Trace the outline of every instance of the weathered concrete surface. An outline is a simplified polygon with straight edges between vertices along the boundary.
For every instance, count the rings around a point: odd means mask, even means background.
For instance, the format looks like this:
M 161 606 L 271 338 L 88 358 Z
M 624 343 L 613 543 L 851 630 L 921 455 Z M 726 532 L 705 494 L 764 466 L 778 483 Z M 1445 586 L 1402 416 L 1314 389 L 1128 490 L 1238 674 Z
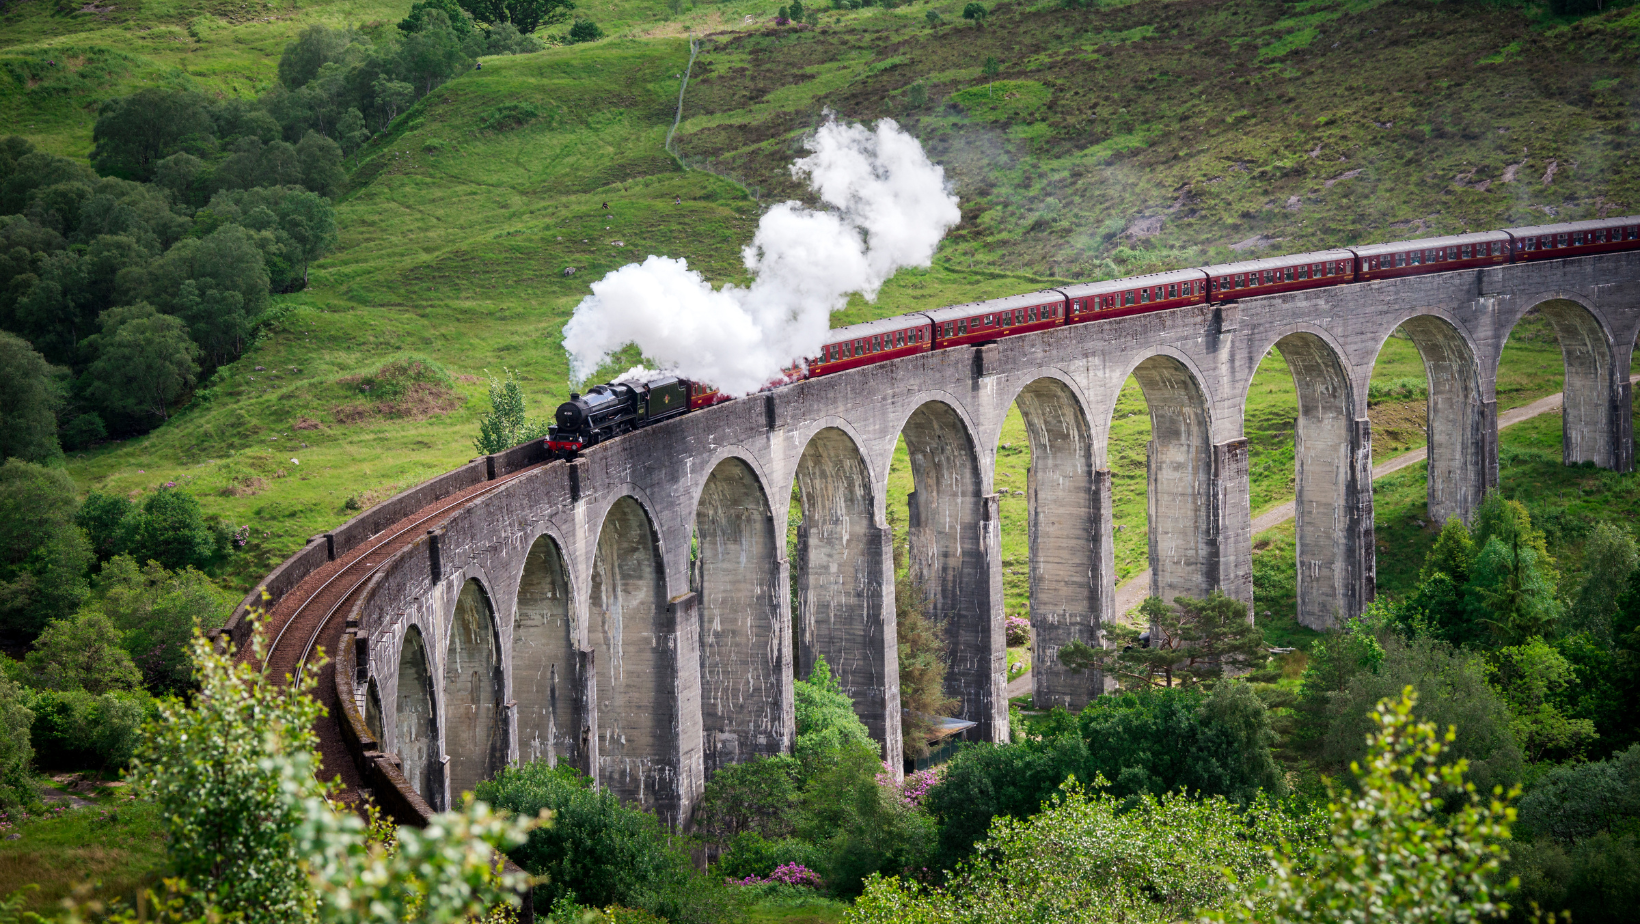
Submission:
M 912 565 L 946 623 L 953 661 L 951 690 L 983 739 L 1007 734 L 1000 567 L 993 476 L 999 428 L 1017 398 L 1033 440 L 1031 606 L 1039 622 L 1037 694 L 1073 707 L 1098 688 L 1099 679 L 1054 676 L 1051 652 L 1072 638 L 1097 638 L 1101 621 L 1114 614 L 1106 446 L 1114 403 L 1129 373 L 1141 380 L 1153 420 L 1150 485 L 1154 587 L 1165 594 L 1224 592 L 1250 598 L 1251 522 L 1242 408 L 1256 365 L 1272 347 L 1290 358 L 1300 391 L 1300 613 L 1313 626 L 1355 614 L 1371 598 L 1373 573 L 1367 384 L 1381 345 L 1399 325 L 1414 338 L 1430 377 L 1430 511 L 1467 515 L 1496 477 L 1495 373 L 1500 348 L 1522 314 L 1542 306 L 1567 345 L 1567 458 L 1627 470 L 1633 459 L 1626 371 L 1635 337 L 1640 256 L 1621 254 L 1373 282 L 1084 324 L 831 376 L 688 415 L 596 448 L 576 462 L 535 469 L 471 504 L 394 563 L 363 606 L 368 678 L 380 692 L 383 741 L 436 806 L 460 792 L 443 765 L 488 767 L 491 737 L 453 733 L 458 714 L 482 718 L 482 696 L 445 694 L 452 658 L 470 663 L 456 604 L 469 580 L 481 589 L 493 616 L 508 760 L 549 752 L 598 774 L 601 782 L 685 825 L 709 768 L 792 741 L 790 676 L 826 656 L 891 761 L 900 755 L 891 535 L 884 517 L 887 469 L 902 433 L 914 458 Z M 795 484 L 804 510 L 795 560 L 784 561 L 789 499 Z M 536 547 L 547 536 L 562 577 L 543 578 Z M 694 560 L 692 537 L 711 540 Z

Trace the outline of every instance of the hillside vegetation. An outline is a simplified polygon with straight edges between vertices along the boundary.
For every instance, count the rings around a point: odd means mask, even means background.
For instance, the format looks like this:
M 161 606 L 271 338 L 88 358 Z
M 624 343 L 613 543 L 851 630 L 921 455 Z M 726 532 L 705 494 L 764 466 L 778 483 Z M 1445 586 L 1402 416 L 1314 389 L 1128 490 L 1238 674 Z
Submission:
M 1640 15 L 1625 8 L 1564 22 L 1533 6 L 1476 3 L 1278 2 L 994 3 L 983 21 L 964 21 L 957 1 L 820 12 L 817 27 L 774 25 L 774 0 L 694 5 L 590 0 L 580 5 L 612 38 L 499 59 L 443 85 L 350 159 L 351 183 L 336 208 L 341 242 L 299 293 L 277 296 L 262 341 L 200 389 L 192 404 L 152 434 L 70 456 L 70 470 L 81 487 L 130 495 L 173 480 L 200 494 L 208 509 L 253 531 L 224 579 L 242 588 L 311 535 L 394 492 L 471 457 L 487 373 L 516 368 L 537 414 L 570 390 L 559 331 L 592 279 L 648 252 L 685 257 L 717 283 L 741 278 L 739 253 L 769 201 L 801 195 L 785 168 L 827 108 L 853 120 L 892 116 L 918 135 L 955 183 L 965 214 L 929 270 L 901 272 L 874 305 L 856 300 L 834 324 L 1035 288 L 1062 281 L 1318 246 L 1632 210 L 1635 53 Z M 271 86 L 280 48 L 306 25 L 396 22 L 409 2 L 90 5 L 75 13 L 35 0 L 0 12 L 0 116 L 44 149 L 85 157 L 97 105 L 150 84 L 250 97 Z M 1271 406 L 1249 408 L 1249 433 L 1259 445 L 1255 506 L 1281 501 L 1291 480 L 1291 384 L 1274 356 L 1258 381 Z M 1120 570 L 1143 568 L 1143 400 L 1130 385 L 1110 457 L 1120 479 Z M 1376 409 L 1416 419 L 1421 371 L 1409 344 L 1393 342 L 1379 375 L 1405 397 Z M 1534 358 L 1503 403 L 1519 403 L 1559 388 L 1559 365 Z M 664 151 L 694 33 L 700 42 L 674 147 L 689 170 Z M 1006 477 L 1022 486 L 1026 455 L 1004 452 Z M 1019 537 L 1010 608 L 1023 593 L 1022 530 Z

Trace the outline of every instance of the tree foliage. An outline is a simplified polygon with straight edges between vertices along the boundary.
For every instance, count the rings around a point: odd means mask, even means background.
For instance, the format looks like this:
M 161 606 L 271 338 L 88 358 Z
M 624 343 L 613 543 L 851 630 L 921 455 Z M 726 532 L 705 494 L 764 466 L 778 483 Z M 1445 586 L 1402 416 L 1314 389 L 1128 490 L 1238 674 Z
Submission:
M 155 800 L 166 823 L 171 864 L 192 888 L 205 917 L 260 922 L 307 920 L 340 924 L 388 924 L 406 920 L 461 921 L 498 905 L 514 903 L 522 879 L 499 870 L 491 851 L 515 847 L 540 820 L 498 816 L 481 802 L 433 818 L 424 830 L 400 829 L 391 851 L 372 846 L 361 818 L 326 802 L 327 786 L 318 781 L 313 723 L 322 709 L 311 697 L 311 682 L 279 684 L 256 668 L 265 658 L 261 633 L 253 631 L 248 659 L 236 662 L 231 653 L 217 653 L 202 636 L 194 636 L 193 658 L 200 667 L 201 689 L 192 709 L 177 701 L 160 703 L 158 719 L 146 730 L 133 771 L 134 781 Z
M 102 333 L 94 338 L 97 358 L 90 368 L 88 394 L 100 404 L 120 412 L 168 420 L 172 406 L 192 387 L 200 370 L 196 360 L 200 349 L 189 337 L 181 319 L 160 313 L 145 301 L 133 305 L 109 310 L 102 315 Z
M 33 755 L 31 736 L 34 715 L 24 704 L 24 693 L 15 682 L 4 676 L 0 676 L 0 811 L 10 812 L 35 805 L 39 800 L 31 770 Z
M 73 522 L 78 505 L 73 484 L 65 472 L 10 458 L 0 466 L 0 635 L 15 642 L 32 640 L 50 621 L 72 613 L 89 592 L 85 576 L 92 555 L 85 534 Z
M 123 635 L 105 614 L 92 610 L 83 610 L 77 613 L 50 623 L 36 640 L 26 659 L 30 685 L 39 689 L 63 691 L 83 691 L 96 695 L 108 692 L 133 690 L 139 688 L 142 677 L 123 646 Z
M 484 454 L 497 453 L 529 441 L 546 437 L 548 423 L 544 421 L 528 417 L 522 390 L 519 386 L 514 372 L 503 369 L 505 378 L 499 379 L 493 375 L 489 375 L 489 395 L 492 411 L 480 419 L 480 433 L 474 444 L 477 451 Z
M 30 462 L 45 463 L 62 456 L 58 443 L 56 413 L 62 402 L 62 397 L 51 366 L 21 338 L 0 330 L 0 459 L 17 458 Z
M 1262 634 L 1253 624 L 1247 604 L 1215 590 L 1205 600 L 1179 596 L 1172 607 L 1156 597 L 1147 598 L 1138 611 L 1149 630 L 1121 622 L 1107 627 L 1109 646 L 1098 649 L 1076 640 L 1060 649 L 1059 661 L 1074 672 L 1094 668 L 1114 674 L 1126 685 L 1172 687 L 1176 678 L 1187 686 L 1223 676 L 1227 669 L 1246 669 L 1263 663 L 1267 656 Z
M 1289 813 L 1267 798 L 1244 808 L 1221 798 L 1200 799 L 1180 793 L 1124 799 L 1103 792 L 1107 781 L 1094 777 L 1091 792 L 1072 779 L 1054 789 L 1048 803 L 1032 818 L 997 816 L 974 857 L 938 888 L 907 878 L 873 878 L 845 919 L 852 924 L 928 924 L 1038 922 L 1174 922 L 1205 910 L 1224 907 L 1240 895 L 1239 884 L 1266 868 L 1265 845 L 1285 841 L 1302 850 L 1318 839 L 1319 827 L 1313 818 Z
M 1455 730 L 1439 733 L 1434 723 L 1417 721 L 1419 695 L 1408 686 L 1398 699 L 1386 698 L 1373 709 L 1365 759 L 1351 765 L 1356 788 L 1329 806 L 1331 833 L 1327 840 L 1304 847 L 1286 844 L 1270 851 L 1271 870 L 1228 910 L 1208 915 L 1209 920 L 1265 923 L 1398 921 L 1407 924 L 1483 921 L 1507 910 L 1498 876 L 1514 816 L 1506 802 L 1519 792 L 1495 789 L 1489 796 L 1467 778 L 1468 762 L 1452 753 Z

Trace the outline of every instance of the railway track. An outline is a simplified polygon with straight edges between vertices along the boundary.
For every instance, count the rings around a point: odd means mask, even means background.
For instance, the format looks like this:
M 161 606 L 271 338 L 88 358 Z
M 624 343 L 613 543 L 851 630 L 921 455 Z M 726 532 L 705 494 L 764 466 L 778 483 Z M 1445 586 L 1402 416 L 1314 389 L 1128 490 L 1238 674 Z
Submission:
M 393 556 L 468 502 L 488 496 L 537 466 L 531 466 L 448 496 L 398 522 L 318 570 L 275 604 L 260 631 L 271 638 L 260 669 L 274 677 L 301 682 L 319 649 L 334 651 L 343 630 L 347 608 L 370 580 Z M 346 749 L 340 726 L 339 700 L 332 671 L 324 668 L 317 676 L 315 695 L 328 713 L 316 724 L 321 760 L 320 779 L 338 779 L 342 787 L 336 797 L 345 802 L 356 801 L 362 779 Z

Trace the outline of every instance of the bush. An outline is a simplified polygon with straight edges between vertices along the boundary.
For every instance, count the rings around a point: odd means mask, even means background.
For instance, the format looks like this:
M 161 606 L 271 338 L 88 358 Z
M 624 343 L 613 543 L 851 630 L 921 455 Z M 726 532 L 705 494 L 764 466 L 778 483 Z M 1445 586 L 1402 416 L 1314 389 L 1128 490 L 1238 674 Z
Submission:
M 695 809 L 694 819 L 696 832 L 710 845 L 723 849 L 743 835 L 749 833 L 770 838 L 784 838 L 794 831 L 798 806 L 798 762 L 789 756 L 778 755 L 758 758 L 746 762 L 721 768 L 709 780 Z
M 190 639 L 194 633 L 217 625 L 232 605 L 204 574 L 192 568 L 171 572 L 152 560 L 140 570 L 133 558 L 118 555 L 105 564 L 96 579 L 94 605 L 107 615 L 124 635 L 124 645 L 142 675 L 142 682 L 155 693 L 183 693 L 193 688 L 195 667 L 190 654 Z
M 824 850 L 799 838 L 787 837 L 771 840 L 765 838 L 756 832 L 748 831 L 733 838 L 727 851 L 715 866 L 716 874 L 730 880 L 743 880 L 751 877 L 768 878 L 778 867 L 795 864 L 811 869 L 823 868 L 829 862 Z
M 1009 616 L 1006 620 L 1007 646 L 1014 647 L 1029 645 L 1031 640 L 1031 625 L 1029 620 L 1023 617 Z
M 972 2 L 965 5 L 962 12 L 963 18 L 971 21 L 982 22 L 989 16 L 989 10 L 981 4 L 976 2 Z
M 38 689 L 68 692 L 82 691 L 94 695 L 117 691 L 128 692 L 140 686 L 141 675 L 123 646 L 123 635 L 106 615 L 96 610 L 82 610 L 72 616 L 52 622 L 39 637 L 26 659 L 30 685 Z
M 941 824 L 941 859 L 947 866 L 966 856 L 998 816 L 1026 818 L 1036 813 L 1067 778 L 1101 779 L 1104 792 L 1119 799 L 1178 792 L 1221 796 L 1243 804 L 1255 801 L 1261 790 L 1279 794 L 1286 787 L 1270 749 L 1275 739 L 1265 707 L 1244 683 L 1226 682 L 1207 695 L 1197 690 L 1163 689 L 1098 698 L 1077 718 L 1056 709 L 1041 740 L 970 748 L 960 752 L 924 800 L 930 812 Z
M 138 744 L 141 727 L 150 709 L 151 701 L 144 693 L 106 693 L 99 696 L 82 691 L 43 691 L 32 694 L 28 706 L 33 713 L 31 741 L 39 767 L 49 770 L 120 770 L 129 763 Z
M 853 745 L 862 747 L 876 754 L 877 748 L 864 724 L 859 720 L 848 696 L 842 693 L 823 656 L 818 657 L 807 681 L 794 681 L 794 708 L 798 738 L 794 751 L 799 760 L 809 763 L 843 751 Z
M 8 812 L 33 805 L 39 801 L 31 770 L 34 753 L 31 740 L 34 714 L 24 703 L 26 692 L 8 678 L 0 676 L 0 811 Z
M 78 504 L 74 484 L 65 472 L 11 458 L 0 465 L 0 636 L 16 642 L 29 642 L 52 620 L 74 613 L 88 592 L 85 575 L 92 554 L 84 533 L 73 523 Z
M 593 790 L 589 779 L 567 766 L 550 767 L 545 761 L 505 768 L 495 779 L 478 784 L 476 797 L 500 809 L 533 817 L 544 810 L 553 812 L 551 826 L 532 831 L 527 842 L 509 852 L 509 856 L 527 871 L 546 880 L 534 889 L 535 908 L 544 913 L 562 898 L 597 907 L 618 904 L 653 912 L 680 924 L 723 920 L 733 908 L 734 898 L 725 887 L 692 873 L 688 856 L 671 846 L 666 832 L 654 816 L 622 801 L 608 790 Z
M 585 19 L 577 19 L 571 27 L 568 33 L 568 37 L 571 44 L 590 42 L 603 38 L 603 31 L 593 21 Z
M 196 497 L 176 487 L 163 487 L 147 496 L 139 506 L 124 498 L 91 493 L 76 516 L 76 522 L 90 537 L 98 558 L 105 561 L 124 554 L 140 562 L 156 562 L 171 571 L 210 565 L 226 555 L 231 547 L 231 532 L 219 523 L 208 522 Z

